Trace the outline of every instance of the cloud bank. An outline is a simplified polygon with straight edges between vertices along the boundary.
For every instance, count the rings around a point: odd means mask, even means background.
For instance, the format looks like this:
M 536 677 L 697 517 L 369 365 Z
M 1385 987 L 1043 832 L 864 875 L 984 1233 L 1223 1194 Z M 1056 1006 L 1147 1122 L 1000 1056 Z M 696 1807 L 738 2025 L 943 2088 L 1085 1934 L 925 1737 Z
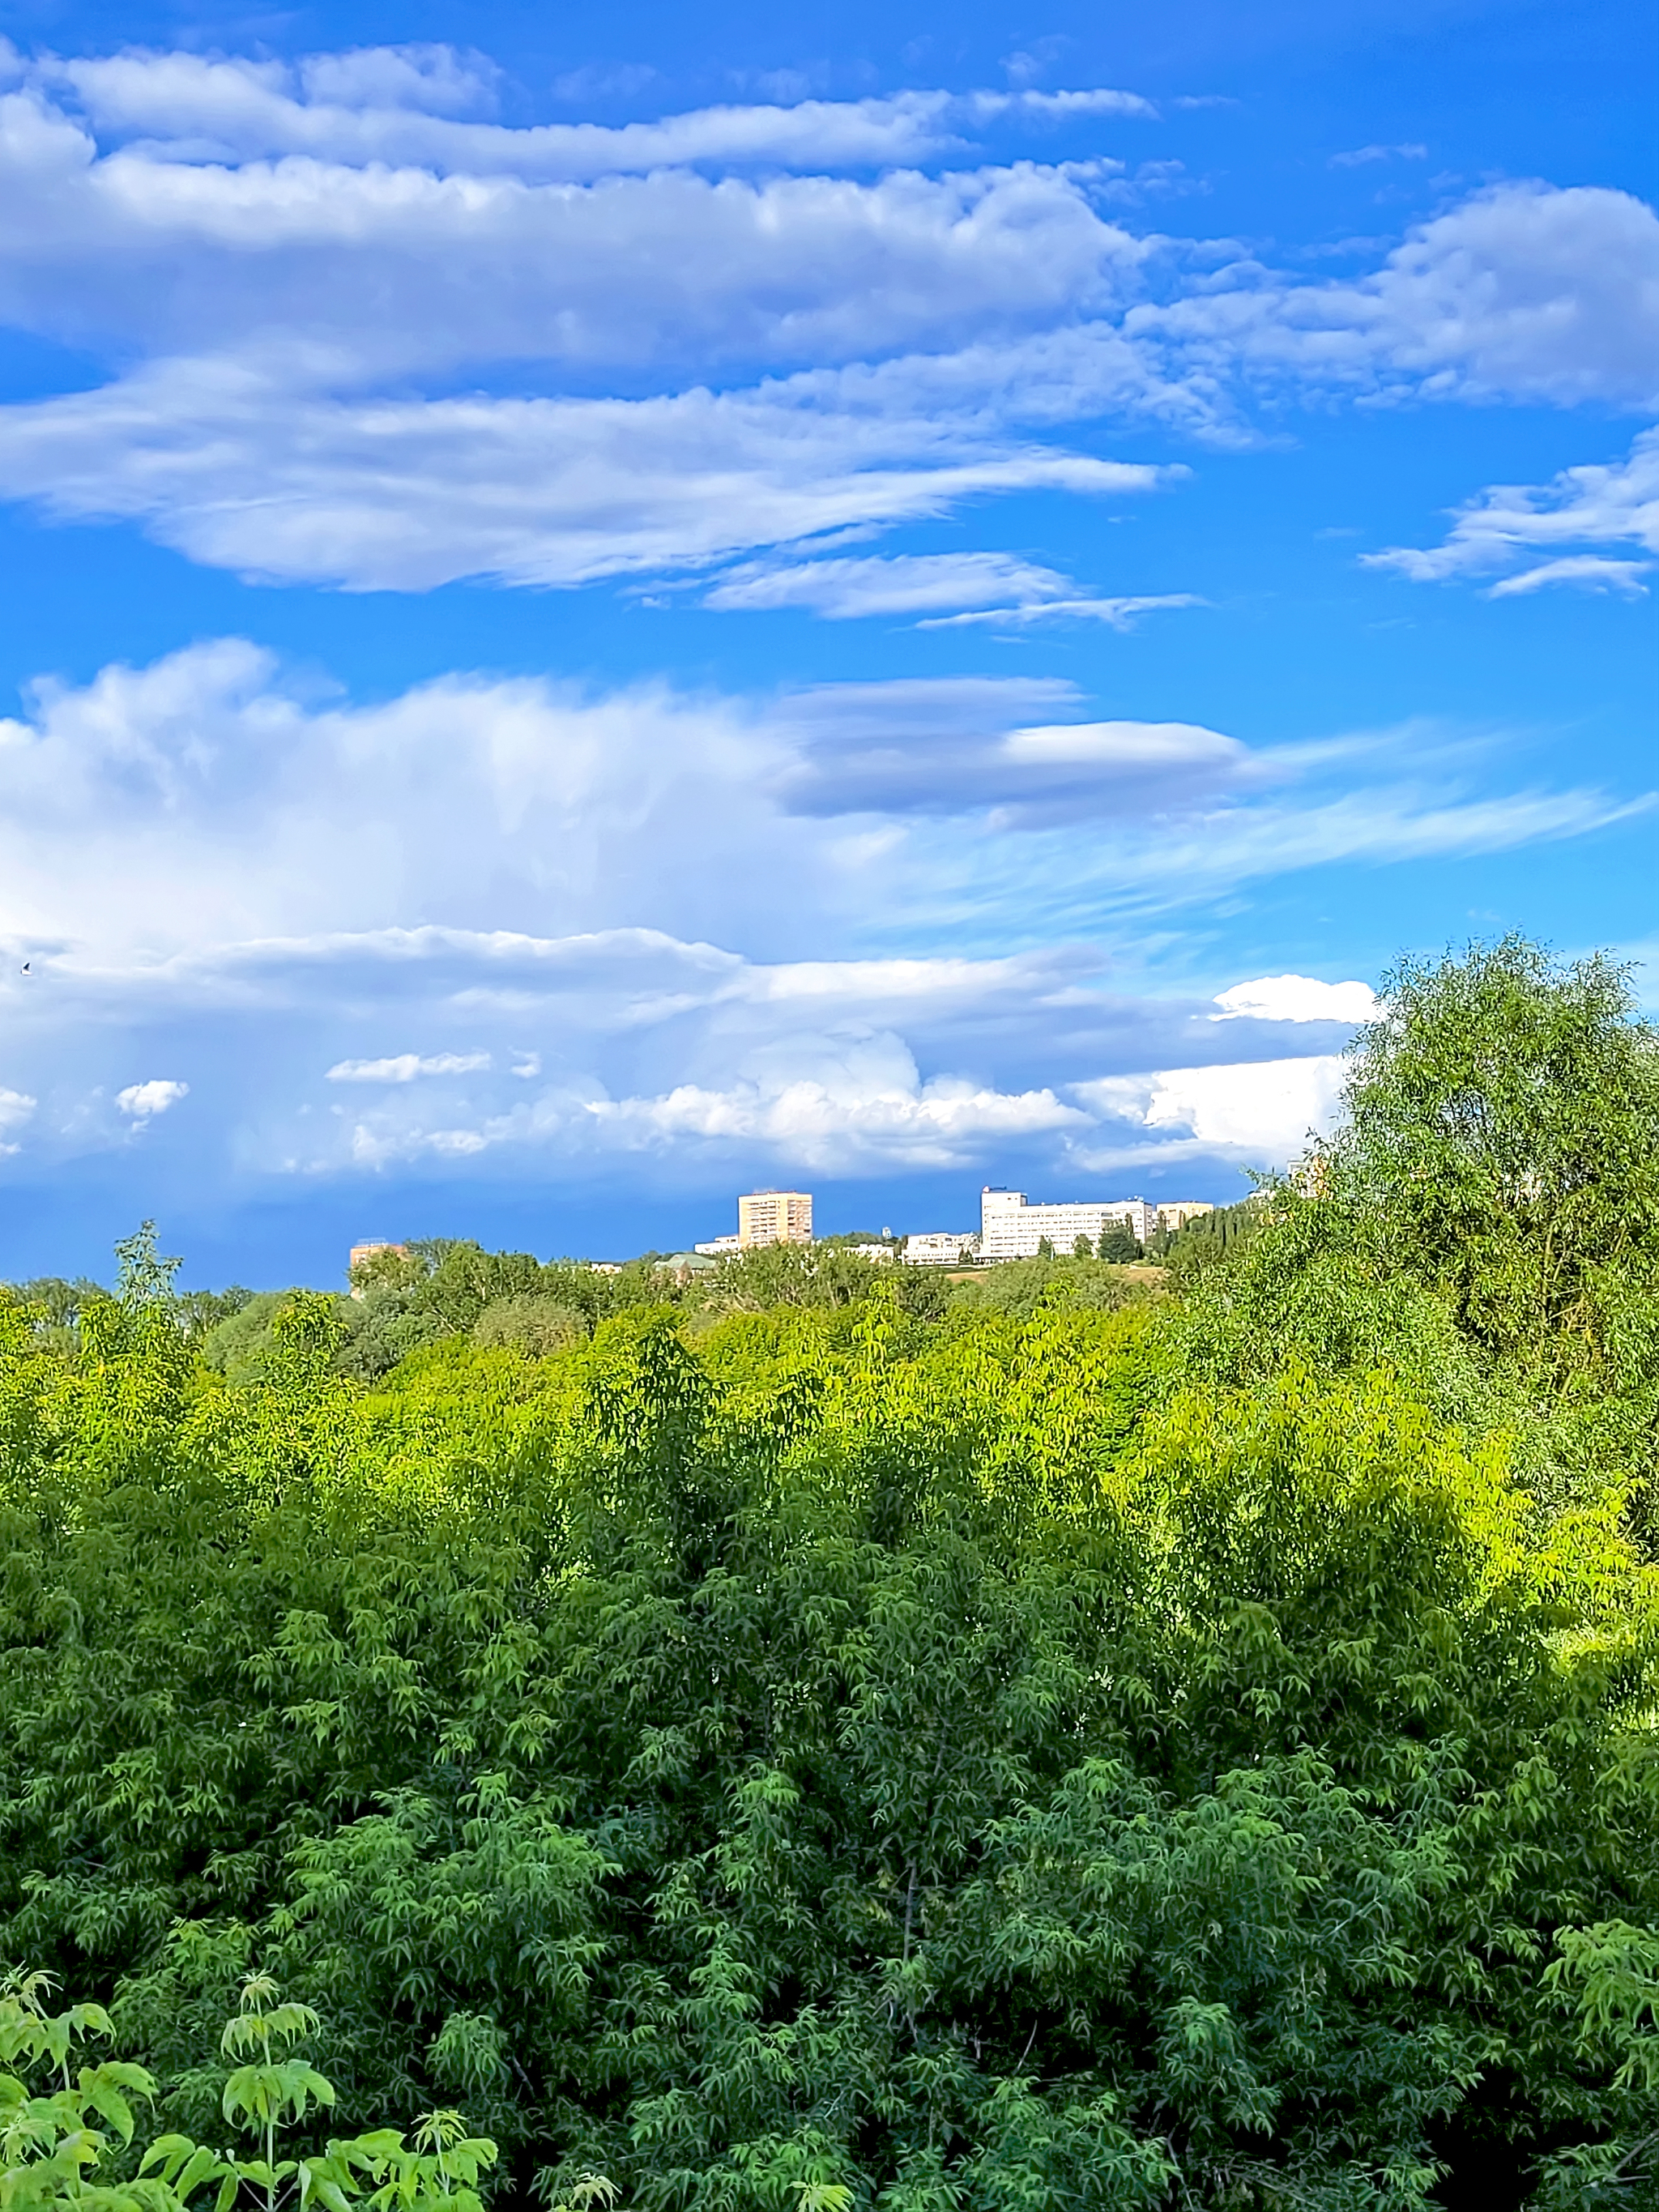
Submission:
M 523 587 L 734 566 L 709 601 L 732 611 L 793 605 L 839 619 L 902 611 L 1014 629 L 1067 617 L 1118 623 L 1189 595 L 1103 594 L 1015 561 L 1000 599 L 970 565 L 922 575 L 761 556 L 959 511 L 966 501 L 1041 489 L 1113 499 L 1169 480 L 1154 469 L 1090 450 L 1095 434 L 1158 424 L 1196 441 L 1247 439 L 1258 395 L 1651 406 L 1659 335 L 1659 219 L 1638 199 L 1601 187 L 1501 183 L 1430 216 L 1356 279 L 1310 282 L 1219 241 L 1134 232 L 1118 212 L 1119 143 L 1155 125 L 1150 103 L 1122 89 L 955 94 L 925 88 L 862 101 L 722 106 L 620 126 L 495 121 L 496 76 L 483 57 L 423 46 L 314 56 L 293 64 L 168 52 L 3 58 L 0 173 L 13 217 L 0 244 L 0 320 L 108 363 L 106 380 L 0 409 L 0 492 L 67 520 L 131 522 L 197 562 L 268 580 L 411 591 L 469 576 Z M 1085 150 L 1042 159 L 1054 132 Z
M 1102 1160 L 1281 1164 L 1334 1097 L 1332 1054 L 1372 1004 L 1363 981 L 1279 974 L 1148 998 L 1115 980 L 1116 959 L 1153 916 L 1292 866 L 1522 845 L 1616 819 L 1632 800 L 1589 789 L 1466 794 L 1425 732 L 1264 750 L 1197 724 L 1105 720 L 1067 683 L 1029 677 L 848 684 L 758 696 L 690 696 L 659 684 L 606 690 L 459 672 L 370 706 L 296 683 L 268 653 L 230 638 L 73 685 L 38 684 L 27 716 L 0 724 L 0 940 L 9 948 L 0 1120 L 17 1170 L 43 1172 L 145 1133 L 146 1158 L 202 1190 L 403 1170 L 572 1180 L 637 1159 L 677 1173 L 733 1174 L 759 1155 L 781 1171 L 865 1175 L 1027 1160 L 1036 1172 L 1079 1174 Z

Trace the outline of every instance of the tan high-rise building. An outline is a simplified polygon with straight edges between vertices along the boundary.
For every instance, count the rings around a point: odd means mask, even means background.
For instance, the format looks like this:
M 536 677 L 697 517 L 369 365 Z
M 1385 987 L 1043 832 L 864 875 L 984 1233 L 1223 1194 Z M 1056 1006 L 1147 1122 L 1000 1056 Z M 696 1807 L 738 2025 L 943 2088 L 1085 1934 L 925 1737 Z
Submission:
M 355 1244 L 349 1249 L 348 1273 L 352 1284 L 349 1295 L 360 1300 L 364 1295 L 363 1288 L 355 1280 L 358 1269 L 365 1267 L 380 1255 L 388 1253 L 407 1258 L 409 1249 L 404 1243 L 386 1240 L 369 1240 Z
M 812 1243 L 812 1200 L 811 1194 L 765 1190 L 738 1196 L 738 1243 L 741 1249 L 779 1243 Z
M 1207 1202 L 1161 1202 L 1158 1207 L 1158 1226 L 1168 1231 L 1177 1232 L 1182 1230 L 1192 1221 L 1216 1211 L 1214 1205 Z

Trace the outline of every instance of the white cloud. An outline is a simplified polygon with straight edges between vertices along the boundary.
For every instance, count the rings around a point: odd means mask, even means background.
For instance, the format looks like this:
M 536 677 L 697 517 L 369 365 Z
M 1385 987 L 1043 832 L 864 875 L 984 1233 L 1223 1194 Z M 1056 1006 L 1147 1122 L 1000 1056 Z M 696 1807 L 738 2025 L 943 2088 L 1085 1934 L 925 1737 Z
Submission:
M 762 784 L 787 764 L 789 748 L 749 702 L 683 698 L 652 684 L 598 696 L 540 680 L 448 677 L 364 709 L 295 691 L 268 654 L 240 640 L 191 647 L 139 670 L 112 665 L 87 686 L 38 685 L 27 720 L 0 723 L 0 933 L 35 944 L 79 946 L 88 958 L 166 957 L 193 946 L 372 927 L 439 912 L 460 926 L 553 932 L 650 920 L 695 937 L 709 922 L 743 932 L 789 891 L 820 916 L 844 872 L 808 828 L 781 824 Z
M 512 176 L 342 163 L 296 154 L 275 161 L 177 163 L 129 149 L 101 155 L 82 129 L 29 94 L 0 96 L 0 173 L 15 215 L 0 245 L 0 310 L 9 319 L 77 343 L 162 358 L 208 352 L 353 385 L 474 364 L 534 360 L 553 374 L 656 368 L 681 386 L 726 365 L 820 365 L 1042 326 L 1134 291 L 1148 248 L 1095 211 L 1082 180 L 1063 167 L 1023 163 L 937 175 L 896 169 L 868 182 L 830 174 L 712 177 L 675 167 L 587 185 L 528 183 Z
M 1078 1094 L 1103 1115 L 1139 1123 L 1148 1130 L 1183 1132 L 1214 1152 L 1237 1157 L 1254 1165 L 1283 1167 L 1304 1150 L 1309 1133 L 1328 1130 L 1338 1106 L 1345 1065 L 1339 1054 L 1165 1070 L 1143 1077 L 1109 1079 L 1077 1087 Z
M 1353 282 L 1294 285 L 1254 264 L 1218 271 L 1197 295 L 1170 305 L 1132 307 L 1123 319 L 1126 333 L 1176 348 L 1193 368 L 1206 364 L 1218 377 L 1252 372 L 1309 384 L 1451 398 L 1648 407 L 1659 392 L 1659 215 L 1632 195 L 1604 188 L 1512 184 L 1490 188 L 1416 228 L 1374 274 Z
M 1006 94 L 981 90 L 966 95 L 963 105 L 975 118 L 1036 118 L 1050 120 L 1093 115 L 1116 115 L 1155 119 L 1158 109 L 1140 94 L 1106 88 L 1044 92 L 1029 89 Z
M 1087 1127 L 1090 1117 L 1044 1087 L 1011 1093 L 946 1074 L 923 1080 L 910 1048 L 893 1032 L 830 1033 L 793 1035 L 750 1048 L 744 1065 L 722 1085 L 684 1081 L 660 1093 L 611 1097 L 569 1083 L 474 1124 L 432 1126 L 420 1119 L 388 1111 L 359 1120 L 349 1132 L 350 1158 L 359 1165 L 381 1167 L 397 1160 L 487 1152 L 553 1152 L 577 1157 L 696 1151 L 765 1150 L 794 1167 L 843 1175 L 891 1167 L 937 1168 L 966 1164 L 1000 1143 Z
M 1098 620 L 1124 629 L 1143 611 L 1200 604 L 1191 593 L 1101 599 L 1081 594 L 1071 578 L 1013 556 L 990 551 L 924 556 L 835 557 L 800 562 L 757 563 L 729 571 L 705 596 L 705 604 L 724 611 L 807 610 L 833 620 L 894 615 L 921 615 L 924 629 L 972 623 L 1018 628 L 1039 620 L 1073 617 Z M 939 616 L 931 611 L 948 608 L 969 611 Z
M 1431 549 L 1395 548 L 1362 557 L 1368 565 L 1388 568 L 1416 581 L 1437 581 L 1510 569 L 1489 589 L 1492 597 L 1510 596 L 1561 582 L 1627 592 L 1638 592 L 1650 563 L 1572 550 L 1632 544 L 1659 556 L 1659 429 L 1638 433 L 1626 458 L 1619 463 L 1569 467 L 1544 486 L 1492 486 L 1461 510 L 1443 544 Z
M 982 1158 L 996 1143 L 1079 1126 L 1086 1117 L 1064 1104 L 1047 1088 L 1008 1096 L 945 1076 L 921 1084 L 910 1060 L 908 1067 L 866 1086 L 853 1079 L 828 1083 L 815 1076 L 765 1087 L 753 1083 L 718 1092 L 685 1085 L 656 1098 L 592 1103 L 588 1109 L 605 1129 L 628 1146 L 664 1145 L 685 1136 L 769 1146 L 808 1168 L 846 1173 L 873 1159 L 884 1165 L 949 1166 Z
M 0 96 L 0 177 L 13 218 L 0 245 L 0 319 L 116 364 L 112 382 L 0 410 L 0 491 L 69 520 L 126 520 L 196 561 L 266 580 L 412 590 L 470 575 L 531 586 L 686 568 L 952 511 L 971 496 L 1042 488 L 1109 495 L 1157 478 L 1052 443 L 1058 425 L 1127 416 L 1237 440 L 1245 388 L 1264 379 L 1369 393 L 1635 403 L 1651 394 L 1659 222 L 1638 200 L 1599 188 L 1496 187 L 1420 226 L 1369 276 L 1314 285 L 1247 264 L 1215 270 L 1200 242 L 1138 237 L 1100 213 L 1115 162 L 1001 161 L 928 171 L 965 132 L 1149 112 L 1124 92 L 904 93 L 883 100 L 729 106 L 645 125 L 512 127 L 479 118 L 495 95 L 489 64 L 434 47 L 316 56 L 299 65 L 148 52 L 18 65 L 19 88 Z M 1057 620 L 1127 624 L 1188 594 L 1087 594 L 1007 556 L 1013 588 L 995 599 L 960 569 L 969 596 L 920 618 L 1017 630 Z M 774 586 L 832 617 L 881 597 L 883 580 L 851 568 Z M 716 585 L 716 605 L 758 604 L 767 585 L 752 571 Z M 941 573 L 885 580 L 899 595 L 945 586 Z
M 1370 860 L 1557 837 L 1617 816 L 1620 801 L 1571 790 L 1468 798 L 1422 733 L 1261 753 L 1202 725 L 1097 719 L 1069 684 L 1035 678 L 832 685 L 775 698 L 688 697 L 653 685 L 611 693 L 456 674 L 367 708 L 286 681 L 269 654 L 228 640 L 79 685 L 40 684 L 24 718 L 0 725 L 0 942 L 28 947 L 33 975 L 0 973 L 15 1094 L 46 1103 L 29 1148 L 43 1160 L 116 1144 L 184 1090 L 126 1081 L 135 1055 L 190 1051 L 193 1189 L 222 1177 L 476 1162 L 477 1172 L 580 1177 L 586 1163 L 707 1161 L 740 1174 L 744 1146 L 839 1174 L 1095 1145 L 1128 1119 L 1138 1141 L 1232 1160 L 1255 1142 L 1255 1079 L 1180 1074 L 1215 1047 L 1215 1018 L 1352 1020 L 1364 987 L 1275 975 L 1159 1006 L 1114 992 L 1103 965 L 1111 945 L 1145 939 L 1147 914 L 1344 853 Z M 1036 949 L 988 958 L 971 948 L 1018 933 Z
M 0 1158 L 15 1155 L 21 1147 L 8 1140 L 14 1131 L 21 1127 L 34 1113 L 38 1102 L 33 1095 L 15 1090 L 0 1086 Z
M 794 696 L 784 708 L 800 740 L 798 758 L 778 786 L 792 811 L 819 816 L 866 811 L 952 817 L 990 808 L 1002 827 L 1042 828 L 1094 815 L 1127 819 L 1194 811 L 1249 785 L 1255 770 L 1246 747 L 1224 734 L 1189 724 L 1071 720 L 1008 727 L 1007 717 L 1020 691 L 974 679 L 833 686 Z M 1030 686 L 1031 701 L 1066 697 L 1063 689 Z
M 815 380 L 720 395 L 703 389 L 653 399 L 462 399 L 349 403 L 282 386 L 239 363 L 166 362 L 109 387 L 0 411 L 0 490 L 36 499 L 63 518 L 131 518 L 198 562 L 270 580 L 326 581 L 360 589 L 422 589 L 467 575 L 530 585 L 570 585 L 608 575 L 702 565 L 736 553 L 831 532 L 943 514 L 972 495 L 1056 487 L 1093 496 L 1149 490 L 1161 472 L 996 437 L 950 416 L 927 419 L 816 404 Z
M 500 71 L 485 56 L 438 44 L 364 48 L 305 57 L 296 69 L 307 102 L 364 108 L 381 108 L 443 115 L 494 108 Z M 179 57 L 137 57 L 130 52 L 115 61 L 131 65 L 146 58 L 166 64 Z
M 70 98 L 100 134 L 137 138 L 151 160 L 235 162 L 302 155 L 350 165 L 380 164 L 537 181 L 577 183 L 695 165 L 801 168 L 891 167 L 963 149 L 962 131 L 990 124 L 1046 123 L 1094 116 L 1153 117 L 1152 105 L 1136 94 L 1103 88 L 1015 94 L 915 90 L 852 102 L 803 99 L 787 104 L 731 104 L 615 126 L 574 122 L 520 127 L 447 118 L 494 106 L 498 73 L 484 58 L 442 47 L 402 46 L 313 56 L 292 70 L 280 63 L 133 51 L 107 58 L 45 61 L 33 73 L 40 87 Z M 648 71 L 628 82 L 567 76 L 557 88 L 565 99 L 643 89 Z
M 651 684 L 602 693 L 542 680 L 453 674 L 365 708 L 288 680 L 270 654 L 226 639 L 134 669 L 114 665 L 84 686 L 39 684 L 25 718 L 0 723 L 0 937 L 87 970 L 167 961 L 205 946 L 304 940 L 425 923 L 537 939 L 639 927 L 798 957 L 871 927 L 1029 931 L 1038 916 L 1053 936 L 1295 867 L 1503 848 L 1616 821 L 1635 801 L 1590 789 L 1464 790 L 1462 765 L 1433 732 L 1388 732 L 1366 744 L 1257 750 L 1197 724 L 1092 719 L 1082 694 L 1052 678 L 960 678 L 826 685 L 773 698 L 690 696 Z M 428 1050 L 542 1049 L 540 1038 L 459 1036 L 432 1030 Z M 394 1057 L 409 1048 L 402 1036 L 343 1038 L 331 1057 Z
M 1021 603 L 927 619 L 917 625 L 923 629 L 975 626 L 1019 629 L 1049 621 L 1073 620 L 1098 621 L 1122 632 L 1133 629 L 1140 617 L 1147 612 L 1196 606 L 1206 604 L 1199 596 L 1185 592 L 1106 598 L 1083 597 Z
M 1623 597 L 1643 597 L 1647 588 L 1642 580 L 1654 564 L 1587 554 L 1559 557 L 1501 580 L 1490 586 L 1486 595 L 1492 599 L 1526 595 L 1551 586 L 1565 583 L 1602 593 L 1612 592 Z
M 806 609 L 836 620 L 877 615 L 922 613 L 945 608 L 982 607 L 1009 600 L 1020 605 L 1075 595 L 1076 587 L 1067 576 L 1011 555 L 992 552 L 964 552 L 929 556 L 837 557 L 799 563 L 757 566 L 732 571 L 706 594 L 706 604 L 724 610 Z
M 127 1086 L 117 1093 L 117 1109 L 139 1123 L 165 1113 L 188 1094 L 190 1086 L 184 1081 L 155 1079 Z
M 1427 147 L 1419 143 L 1393 144 L 1371 143 L 1358 149 L 1336 153 L 1329 158 L 1329 166 L 1334 167 L 1355 167 L 1398 159 L 1418 161 L 1427 158 Z
M 1241 982 L 1219 994 L 1215 1003 L 1223 1010 L 1213 1020 L 1246 1018 L 1291 1022 L 1322 1021 L 1365 1022 L 1374 1018 L 1377 1005 L 1370 986 L 1360 981 L 1328 983 L 1298 975 L 1288 974 Z
M 405 1084 L 424 1076 L 444 1076 L 486 1071 L 493 1065 L 489 1052 L 456 1053 L 449 1052 L 422 1056 L 413 1052 L 374 1059 L 343 1060 L 325 1071 L 329 1081 L 384 1084 Z

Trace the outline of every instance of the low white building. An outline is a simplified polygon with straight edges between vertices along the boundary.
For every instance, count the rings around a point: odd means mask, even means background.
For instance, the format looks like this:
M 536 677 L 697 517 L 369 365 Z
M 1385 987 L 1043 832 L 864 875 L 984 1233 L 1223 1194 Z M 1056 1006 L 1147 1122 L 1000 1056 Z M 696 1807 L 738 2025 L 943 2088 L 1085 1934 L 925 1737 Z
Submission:
M 987 1187 L 982 1193 L 979 1257 L 988 1262 L 1037 1256 L 1040 1245 L 1046 1241 L 1057 1256 L 1072 1254 L 1079 1237 L 1087 1237 L 1096 1245 L 1103 1232 L 1123 1226 L 1144 1246 L 1158 1226 L 1158 1208 L 1141 1199 L 1031 1204 L 1024 1193 Z
M 738 1251 L 742 1247 L 742 1239 L 735 1233 L 696 1243 L 692 1249 L 697 1255 L 717 1259 Z
M 924 1232 L 909 1235 L 905 1241 L 904 1259 L 908 1264 L 954 1267 L 977 1257 L 981 1240 L 977 1232 Z

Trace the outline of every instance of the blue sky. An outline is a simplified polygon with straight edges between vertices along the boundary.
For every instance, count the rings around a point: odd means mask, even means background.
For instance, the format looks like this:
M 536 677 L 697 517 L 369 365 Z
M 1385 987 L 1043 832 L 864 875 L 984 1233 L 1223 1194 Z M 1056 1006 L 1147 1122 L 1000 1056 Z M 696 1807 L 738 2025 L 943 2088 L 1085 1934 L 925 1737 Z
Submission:
M 335 1280 L 354 1237 L 444 1233 L 599 1257 L 727 1230 L 740 1188 L 804 1183 L 823 1228 L 968 1226 L 987 1180 L 1059 1196 L 1236 1197 L 1332 1113 L 1341 1048 L 1391 957 L 1510 930 L 1652 960 L 1656 762 L 1652 580 L 1659 543 L 1659 221 L 1654 211 L 1651 10 L 1632 4 L 939 7 L 188 9 L 14 6 L 0 62 L 0 552 L 5 582 L 0 692 L 0 1274 L 104 1270 L 112 1238 L 152 1214 L 192 1280 Z

